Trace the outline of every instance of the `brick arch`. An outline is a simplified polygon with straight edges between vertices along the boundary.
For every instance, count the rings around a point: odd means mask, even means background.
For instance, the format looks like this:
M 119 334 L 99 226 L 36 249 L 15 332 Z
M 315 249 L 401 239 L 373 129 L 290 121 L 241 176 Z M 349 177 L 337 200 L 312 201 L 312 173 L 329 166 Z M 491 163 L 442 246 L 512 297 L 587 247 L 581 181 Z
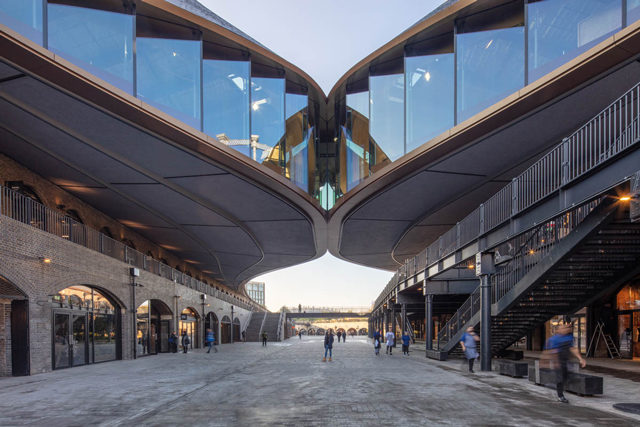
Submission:
M 129 306 L 127 302 L 130 298 L 130 292 L 129 287 L 125 287 L 120 284 L 116 284 L 105 280 L 96 280 L 95 276 L 87 280 L 87 276 L 74 275 L 76 277 L 70 277 L 62 278 L 47 286 L 47 288 L 52 289 L 51 294 L 53 294 L 72 286 L 84 286 L 94 288 L 108 297 L 121 308 L 126 310 Z
M 15 287 L 21 292 L 28 298 L 31 299 L 36 298 L 39 294 L 35 286 L 33 286 L 31 281 L 27 280 L 22 273 L 12 268 L 8 265 L 4 265 L 0 264 L 0 275 L 8 282 Z

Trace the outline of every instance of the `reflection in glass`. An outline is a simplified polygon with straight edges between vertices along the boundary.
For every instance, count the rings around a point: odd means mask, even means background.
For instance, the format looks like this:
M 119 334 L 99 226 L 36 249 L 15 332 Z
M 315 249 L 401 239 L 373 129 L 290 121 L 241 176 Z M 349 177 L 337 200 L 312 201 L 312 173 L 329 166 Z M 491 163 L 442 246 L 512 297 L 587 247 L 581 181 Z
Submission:
M 284 137 L 285 133 L 285 80 L 278 78 L 253 77 L 251 81 L 251 135 L 258 138 L 256 146 L 252 151 L 251 155 L 253 159 L 268 166 L 281 174 L 284 167 L 284 154 L 286 150 Z
M 76 366 L 82 365 L 86 363 L 86 347 L 87 343 L 86 338 L 86 315 L 79 315 L 77 316 L 73 315 L 73 339 L 72 344 L 73 352 L 73 365 Z
M 54 369 L 69 367 L 70 363 L 69 357 L 70 353 L 69 348 L 69 315 L 56 313 L 54 317 Z
M 524 28 L 519 26 L 511 28 L 460 34 L 456 34 L 457 53 L 457 122 L 461 122 L 523 87 L 524 81 Z
M 407 110 L 406 115 L 406 151 L 408 152 L 418 147 L 444 131 L 454 126 L 454 54 L 439 54 L 426 56 L 406 57 L 405 61 Z
M 636 21 L 640 19 L 640 0 L 627 0 L 627 25 L 629 25 Z
M 0 0 L 0 23 L 23 35 L 33 41 L 41 45 L 43 44 L 43 12 L 42 8 L 43 4 L 42 0 Z
M 142 101 L 151 104 L 191 126 L 200 129 L 200 72 L 201 42 L 192 40 L 164 39 L 138 36 L 136 41 L 137 79 L 137 95 Z
M 285 101 L 286 111 L 286 171 L 285 175 L 296 185 L 305 191 L 309 191 L 308 185 L 309 181 L 309 163 L 308 159 L 309 151 L 309 141 L 312 140 L 312 131 L 309 127 L 308 112 L 308 99 L 307 95 L 287 93 Z
M 528 4 L 527 11 L 529 31 L 528 52 L 529 81 L 533 81 L 544 75 L 580 54 L 621 28 L 622 24 L 621 0 L 545 0 Z
M 340 160 L 344 163 L 341 168 L 344 172 L 346 182 L 340 184 L 344 192 L 349 191 L 361 182 L 365 177 L 369 176 L 369 170 L 372 157 L 370 149 L 374 145 L 369 143 L 369 91 L 349 94 L 346 95 L 346 121 L 345 125 L 341 130 L 341 151 Z
M 53 3 L 49 3 L 47 12 L 48 22 L 48 43 L 49 49 L 108 82 L 130 93 L 133 93 L 133 27 L 134 19 L 132 15 L 101 10 Z
M 209 135 L 216 136 L 220 135 L 219 139 L 224 142 L 225 138 L 229 140 L 236 140 L 231 146 L 236 150 L 250 157 L 249 142 L 250 138 L 249 121 L 249 83 L 250 63 L 246 61 L 207 60 L 203 60 L 203 118 L 204 132 Z
M 93 346 L 94 362 L 100 362 L 116 359 L 116 320 L 113 314 L 101 314 L 94 314 L 93 329 Z
M 137 355 L 145 355 L 150 353 L 149 344 L 149 301 L 147 300 L 138 307 L 137 312 L 136 350 Z
M 404 155 L 404 74 L 393 74 L 392 75 L 370 76 L 369 82 L 370 100 L 370 110 L 369 133 L 374 142 L 382 151 L 382 156 L 376 156 L 375 164 L 382 164 L 389 160 L 393 161 Z

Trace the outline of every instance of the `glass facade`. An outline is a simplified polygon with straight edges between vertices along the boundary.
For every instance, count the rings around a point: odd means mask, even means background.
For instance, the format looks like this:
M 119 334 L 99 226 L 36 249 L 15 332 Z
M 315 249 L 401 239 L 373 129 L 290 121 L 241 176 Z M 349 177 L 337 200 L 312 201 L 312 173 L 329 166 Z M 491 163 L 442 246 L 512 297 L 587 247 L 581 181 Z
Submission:
M 220 140 L 233 140 L 231 147 L 247 156 L 251 154 L 249 143 L 250 139 L 250 93 L 249 89 L 250 75 L 250 62 L 244 61 L 210 60 L 206 58 L 203 62 L 203 132 L 216 137 Z
M 214 138 L 291 180 L 294 184 L 316 198 L 324 209 L 331 209 L 337 199 L 382 167 L 563 64 L 640 17 L 640 0 L 531 0 L 520 2 L 503 2 L 493 9 L 480 10 L 447 23 L 440 35 L 417 34 L 397 51 L 373 60 L 366 69 L 357 70 L 337 92 L 335 104 L 328 107 L 328 117 L 320 121 L 319 105 L 325 100 L 291 71 L 253 55 L 248 49 L 183 21 L 172 21 L 169 15 L 137 14 L 129 1 L 101 0 L 86 5 L 76 0 L 0 0 L 0 22 L 101 78 Z M 69 236 L 84 238 L 70 230 Z
M 370 102 L 369 111 L 369 133 L 374 142 L 381 150 L 381 156 L 376 156 L 374 165 L 384 164 L 397 159 L 404 154 L 404 74 L 392 74 L 379 76 L 370 76 L 369 85 Z
M 2 0 L 0 3 L 0 23 L 25 36 L 38 44 L 43 44 L 43 0 Z
M 251 132 L 252 138 L 257 138 L 257 143 L 251 154 L 253 159 L 268 166 L 279 173 L 283 172 L 285 164 L 284 154 L 286 153 L 285 132 L 285 79 L 279 78 L 253 77 L 251 81 Z
M 448 129 L 454 126 L 454 54 L 440 54 L 436 55 L 405 57 L 406 91 L 406 151 L 408 152 L 418 147 Z
M 249 297 L 250 298 L 257 303 L 263 305 L 265 304 L 265 282 L 250 282 L 246 284 L 245 288 Z
M 457 118 L 458 124 L 524 86 L 524 27 L 515 27 L 502 29 L 460 34 L 456 34 L 457 64 L 456 68 L 457 80 Z
M 201 41 L 181 38 L 163 38 L 161 33 L 155 36 L 147 35 L 150 31 L 138 21 L 138 33 L 136 43 L 137 89 L 137 95 L 141 100 L 150 104 L 179 119 L 190 126 L 200 129 L 201 113 L 201 65 L 202 45 Z
M 529 81 L 534 81 L 580 54 L 620 29 L 622 25 L 622 0 L 545 0 L 531 3 L 527 5 L 528 35 L 528 59 Z M 635 10 L 631 5 L 633 1 L 629 3 L 631 13 Z
M 118 12 L 65 5 L 50 2 L 47 9 L 48 25 L 48 45 L 49 49 L 106 81 L 132 94 L 133 90 L 133 35 L 134 17 L 122 11 Z

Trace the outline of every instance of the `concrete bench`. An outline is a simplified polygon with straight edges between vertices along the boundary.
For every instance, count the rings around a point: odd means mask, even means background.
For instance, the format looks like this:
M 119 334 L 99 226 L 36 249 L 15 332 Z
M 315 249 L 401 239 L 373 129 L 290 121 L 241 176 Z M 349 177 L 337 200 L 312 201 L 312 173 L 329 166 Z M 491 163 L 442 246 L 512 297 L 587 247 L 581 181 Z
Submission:
M 523 377 L 528 376 L 529 372 L 529 366 L 528 362 L 521 362 L 513 360 L 503 359 L 497 359 L 492 362 L 496 365 L 499 374 L 519 378 Z
M 440 361 L 444 361 L 447 360 L 448 353 L 446 352 L 441 351 L 437 350 L 426 350 L 426 357 L 432 359 Z
M 500 358 L 513 360 L 517 361 L 518 360 L 522 360 L 523 358 L 523 351 L 519 350 L 504 350 L 500 352 L 496 355 Z
M 583 373 L 573 372 L 569 371 L 565 389 L 570 392 L 587 396 L 603 394 L 603 377 Z M 539 385 L 555 385 L 557 382 L 557 375 L 556 371 L 548 368 L 541 368 L 536 364 L 529 366 L 529 380 Z

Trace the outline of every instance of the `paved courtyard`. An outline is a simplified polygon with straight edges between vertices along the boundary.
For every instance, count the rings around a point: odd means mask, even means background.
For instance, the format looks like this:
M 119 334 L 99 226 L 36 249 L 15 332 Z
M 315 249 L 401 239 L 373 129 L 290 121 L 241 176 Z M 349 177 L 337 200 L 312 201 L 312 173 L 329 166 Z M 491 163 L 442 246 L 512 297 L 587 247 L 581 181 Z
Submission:
M 586 398 L 570 395 L 571 405 L 556 403 L 553 390 L 532 385 L 525 379 L 513 379 L 490 373 L 471 375 L 461 372 L 462 361 L 438 362 L 426 360 L 420 350 L 405 358 L 400 351 L 392 356 L 374 356 L 369 340 L 351 337 L 346 343 L 335 343 L 333 363 L 321 362 L 322 337 L 304 337 L 302 341 L 295 338 L 282 343 L 270 343 L 266 349 L 255 343 L 225 345 L 217 355 L 197 351 L 187 354 L 164 354 L 131 361 L 112 362 L 52 372 L 28 377 L 0 379 L 0 425 L 36 424 L 49 426 L 66 425 L 292 425 L 344 426 L 369 425 L 614 425 L 639 425 L 640 418 L 621 414 L 610 407 L 616 401 L 638 401 L 638 384 L 618 378 L 614 391 L 607 376 L 605 398 Z

